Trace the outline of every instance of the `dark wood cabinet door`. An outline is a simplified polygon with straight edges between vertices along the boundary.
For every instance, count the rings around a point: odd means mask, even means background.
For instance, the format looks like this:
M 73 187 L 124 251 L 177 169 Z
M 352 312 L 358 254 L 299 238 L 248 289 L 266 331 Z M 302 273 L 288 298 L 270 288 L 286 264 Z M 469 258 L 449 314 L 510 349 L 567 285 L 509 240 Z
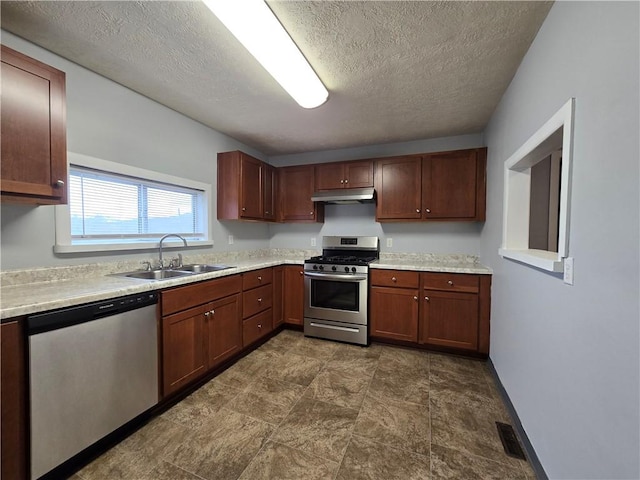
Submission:
M 361 161 L 357 162 L 349 162 L 344 165 L 345 175 L 345 182 L 344 186 L 348 188 L 356 188 L 373 187 L 374 181 L 374 166 L 373 161 Z
M 57 204 L 67 203 L 66 121 L 65 73 L 2 45 L 1 89 L 2 93 L 1 112 L 1 161 L 0 182 L 3 201 L 11 201 L 36 204 L 42 203 Z
M 323 221 L 323 206 L 315 203 L 310 200 L 314 190 L 314 168 L 311 164 L 305 166 L 283 167 L 279 173 L 280 207 L 280 220 L 284 222 L 310 222 Z
M 378 287 L 371 287 L 370 309 L 371 336 L 414 342 L 418 341 L 418 289 L 413 289 Z
M 242 349 L 242 329 L 241 296 L 239 293 L 208 304 L 205 314 L 205 320 L 207 331 L 207 354 L 208 360 L 207 365 L 209 369 L 213 368 Z
M 304 313 L 304 302 L 306 301 L 304 293 L 304 285 L 303 266 L 285 266 L 283 278 L 283 296 L 284 322 L 288 324 L 299 325 L 303 325 Z
M 162 318 L 162 359 L 163 381 L 163 394 L 166 395 L 178 390 L 205 373 L 207 369 L 207 360 L 205 348 L 206 337 L 205 312 L 209 310 L 204 305 L 167 316 Z
M 326 164 L 320 164 L 315 166 L 315 189 L 319 191 L 322 190 L 330 190 L 344 188 L 345 175 L 344 166 L 342 163 L 328 163 Z
M 1 384 L 0 395 L 0 409 L 1 413 L 0 426 L 0 456 L 1 470 L 0 477 L 8 479 L 27 479 L 27 451 L 28 447 L 27 430 L 27 379 L 25 357 L 26 344 L 22 325 L 17 321 L 3 323 L 0 328 L 0 380 Z
M 484 219 L 484 174 L 485 166 L 477 149 L 432 154 L 423 158 L 422 186 L 424 219 L 446 219 L 467 220 Z
M 478 350 L 479 316 L 479 299 L 477 294 L 438 291 L 434 290 L 423 290 L 420 332 L 420 344 L 434 345 L 464 350 L 474 351 Z
M 284 322 L 283 300 L 283 284 L 284 266 L 273 267 L 273 303 L 272 307 L 273 315 L 273 328 L 276 328 Z
M 375 169 L 376 175 L 375 186 L 377 194 L 376 220 L 388 220 L 386 221 L 421 219 L 421 189 L 422 161 L 421 157 L 406 157 L 377 160 Z
M 262 219 L 264 214 L 263 205 L 263 162 L 244 154 L 241 154 L 240 171 L 240 189 L 241 193 L 240 200 L 240 216 L 243 218 L 256 219 Z
M 276 168 L 266 164 L 263 164 L 263 218 L 266 220 L 275 221 L 276 217 L 276 209 L 277 201 L 276 197 L 277 191 L 277 172 Z

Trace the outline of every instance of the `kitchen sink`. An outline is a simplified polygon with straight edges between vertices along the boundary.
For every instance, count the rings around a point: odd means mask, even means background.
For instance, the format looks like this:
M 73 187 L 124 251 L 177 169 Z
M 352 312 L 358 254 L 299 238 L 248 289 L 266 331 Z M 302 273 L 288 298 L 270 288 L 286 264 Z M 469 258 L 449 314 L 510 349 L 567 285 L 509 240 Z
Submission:
M 193 264 L 188 264 L 175 269 L 160 269 L 140 271 L 129 272 L 113 274 L 113 275 L 146 280 L 159 280 L 183 277 L 219 271 L 234 268 L 233 266 L 221 265 Z
M 179 271 L 182 271 L 196 273 L 206 273 L 229 269 L 235 267 L 224 265 L 218 265 L 196 264 L 191 264 L 187 265 L 184 265 L 178 268 Z
M 132 278 L 151 280 L 158 280 L 177 277 L 181 277 L 188 276 L 193 274 L 193 272 L 186 271 L 172 270 L 153 270 L 149 271 L 141 271 L 123 274 L 120 275 Z

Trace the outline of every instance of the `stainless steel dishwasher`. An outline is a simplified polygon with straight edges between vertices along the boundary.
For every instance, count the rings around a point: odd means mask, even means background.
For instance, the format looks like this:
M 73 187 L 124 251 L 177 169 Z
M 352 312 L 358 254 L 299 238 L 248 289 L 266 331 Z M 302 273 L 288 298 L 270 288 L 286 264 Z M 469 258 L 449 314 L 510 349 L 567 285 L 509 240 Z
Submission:
M 31 478 L 35 480 L 158 403 L 158 331 L 156 315 L 157 293 L 144 293 L 28 317 L 27 326 L 29 345 L 30 403 Z

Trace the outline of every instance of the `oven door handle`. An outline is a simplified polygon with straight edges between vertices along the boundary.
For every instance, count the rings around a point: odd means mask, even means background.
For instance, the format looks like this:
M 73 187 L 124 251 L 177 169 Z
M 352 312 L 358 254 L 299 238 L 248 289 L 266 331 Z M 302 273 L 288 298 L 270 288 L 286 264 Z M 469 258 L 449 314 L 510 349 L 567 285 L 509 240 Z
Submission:
M 346 282 L 354 282 L 358 281 L 367 280 L 367 275 L 347 275 L 322 273 L 310 272 L 304 272 L 305 276 L 313 278 L 330 280 L 334 280 Z

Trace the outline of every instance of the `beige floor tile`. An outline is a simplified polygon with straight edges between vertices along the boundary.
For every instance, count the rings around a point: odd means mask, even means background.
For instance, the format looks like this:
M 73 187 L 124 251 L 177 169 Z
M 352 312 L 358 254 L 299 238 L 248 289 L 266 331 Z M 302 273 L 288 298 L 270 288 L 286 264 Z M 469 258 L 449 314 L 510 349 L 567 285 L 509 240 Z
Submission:
M 471 479 L 494 480 L 526 480 L 527 478 L 523 471 L 517 465 L 500 463 L 488 459 L 467 454 L 457 450 L 432 444 L 431 462 L 433 479 Z
M 180 442 L 172 453 L 166 456 L 165 460 L 187 471 L 208 480 L 235 480 L 247 466 L 267 441 L 274 427 L 267 423 L 226 409 L 220 410 L 217 414 L 207 419 L 194 435 Z
M 364 376 L 358 373 L 353 373 L 329 369 L 324 369 L 318 374 L 305 393 L 305 398 L 319 400 L 341 406 L 355 409 L 359 409 L 364 399 L 370 380 L 369 376 Z
M 139 478 L 138 480 L 201 480 L 201 478 L 165 461 L 161 461 L 155 468 L 145 475 Z M 134 478 L 133 476 L 128 478 Z
M 429 457 L 394 448 L 374 442 L 368 439 L 354 435 L 348 447 L 337 476 L 335 480 L 428 480 L 430 476 L 430 462 Z
M 258 348 L 257 351 L 265 352 L 270 351 L 276 351 L 281 353 L 285 353 L 290 350 L 295 343 L 303 336 L 302 332 L 298 332 L 290 330 L 284 330 L 277 335 L 273 337 Z
M 271 359 L 264 365 L 264 375 L 273 378 L 291 383 L 305 386 L 309 385 L 324 366 L 324 362 L 320 360 L 291 353 L 288 353 Z
M 430 356 L 429 352 L 423 350 L 388 346 L 384 346 L 380 358 L 381 361 L 387 361 L 391 360 L 407 367 L 413 367 L 417 369 L 424 370 L 428 373 L 430 361 Z
M 364 347 L 351 345 L 341 344 L 332 357 L 327 361 L 326 368 L 370 377 L 374 375 L 382 351 L 382 347 L 375 345 Z
M 356 423 L 354 433 L 365 438 L 393 447 L 406 450 L 423 455 L 429 455 L 429 447 L 431 438 L 430 425 L 429 406 L 404 402 L 387 398 L 375 397 L 368 394 L 365 398 Z
M 358 413 L 358 410 L 341 407 L 323 402 L 302 398 L 274 433 L 272 440 L 289 446 L 336 462 L 340 461 L 349 442 Z
M 156 467 L 160 460 L 154 456 L 150 456 L 128 450 L 119 445 L 117 445 L 80 470 L 75 476 L 84 480 L 126 479 L 143 477 L 149 472 Z
M 128 451 L 138 454 L 142 457 L 155 458 L 163 458 L 168 454 L 175 450 L 179 444 L 194 435 L 194 430 L 165 419 L 161 417 L 157 417 L 121 442 L 119 446 Z
M 431 400 L 432 424 L 432 443 L 449 447 L 468 454 L 481 457 L 520 468 L 520 461 L 506 455 L 498 435 L 495 421 L 510 422 L 498 410 L 488 409 L 486 402 L 473 400 L 470 396 L 461 396 L 439 397 L 433 396 Z
M 237 395 L 231 403 L 228 408 L 239 413 L 242 413 L 275 425 L 279 424 L 286 416 L 294 405 L 305 391 L 305 387 L 295 384 L 267 377 L 257 379 L 248 385 L 242 392 Z
M 408 361 L 385 355 L 386 351 L 381 357 L 378 366 L 369 388 L 369 393 L 374 396 L 381 396 L 414 403 L 418 403 L 428 405 L 429 401 L 430 381 L 429 375 L 428 358 L 425 363 L 421 358 L 419 362 Z
M 308 337 L 302 337 L 296 341 L 289 350 L 290 353 L 294 353 L 303 356 L 315 358 L 326 362 L 339 349 L 340 345 L 336 342 Z
M 252 461 L 242 474 L 240 480 L 328 480 L 333 480 L 340 464 L 318 456 L 295 449 L 281 443 L 268 442 L 265 446 Z
M 198 428 L 202 422 L 204 418 L 213 415 L 223 407 L 228 405 L 234 398 L 240 394 L 241 390 L 229 386 L 217 381 L 214 379 L 186 398 L 162 414 L 161 417 L 190 428 Z

